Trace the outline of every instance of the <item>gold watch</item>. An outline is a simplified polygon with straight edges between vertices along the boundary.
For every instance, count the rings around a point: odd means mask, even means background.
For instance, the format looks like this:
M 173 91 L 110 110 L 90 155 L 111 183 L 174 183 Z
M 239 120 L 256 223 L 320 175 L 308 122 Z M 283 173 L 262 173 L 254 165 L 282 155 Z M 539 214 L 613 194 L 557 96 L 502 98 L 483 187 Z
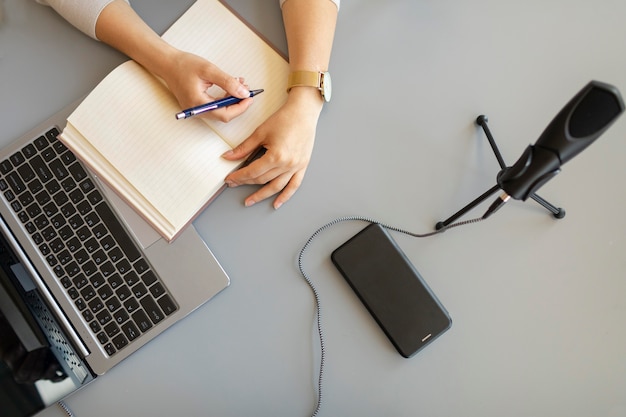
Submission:
M 305 71 L 294 71 L 289 74 L 287 89 L 287 93 L 294 87 L 313 87 L 318 89 L 326 102 L 330 102 L 332 91 L 332 87 L 331 78 L 329 72 Z

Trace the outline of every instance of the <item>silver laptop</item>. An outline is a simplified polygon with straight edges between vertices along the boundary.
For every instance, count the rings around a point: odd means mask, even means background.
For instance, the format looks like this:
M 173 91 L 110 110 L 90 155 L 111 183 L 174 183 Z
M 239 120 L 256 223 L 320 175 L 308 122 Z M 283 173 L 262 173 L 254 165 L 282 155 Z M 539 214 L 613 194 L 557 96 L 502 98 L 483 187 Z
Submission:
M 229 285 L 228 276 L 192 226 L 169 245 L 128 206 L 83 166 L 56 138 L 78 101 L 0 151 L 0 355 L 0 414 L 4 416 L 22 416 L 31 415 L 88 383 L 107 371 Z

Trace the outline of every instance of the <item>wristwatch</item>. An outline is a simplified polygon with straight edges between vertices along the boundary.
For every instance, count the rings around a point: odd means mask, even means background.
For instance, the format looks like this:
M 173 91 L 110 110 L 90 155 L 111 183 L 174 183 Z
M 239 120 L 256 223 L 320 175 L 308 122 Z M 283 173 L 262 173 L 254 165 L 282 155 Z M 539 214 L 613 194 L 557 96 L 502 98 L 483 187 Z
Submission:
M 287 89 L 287 93 L 294 87 L 300 87 L 300 86 L 317 88 L 326 102 L 330 102 L 332 91 L 332 86 L 330 74 L 329 72 L 306 71 L 294 71 L 289 74 Z

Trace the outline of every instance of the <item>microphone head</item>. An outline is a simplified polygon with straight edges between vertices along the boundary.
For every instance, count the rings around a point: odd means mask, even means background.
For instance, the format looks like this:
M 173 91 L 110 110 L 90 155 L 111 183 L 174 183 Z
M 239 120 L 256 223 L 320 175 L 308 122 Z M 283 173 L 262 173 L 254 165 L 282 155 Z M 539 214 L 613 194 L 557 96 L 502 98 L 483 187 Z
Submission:
M 560 166 L 578 154 L 605 132 L 624 110 L 624 103 L 618 90 L 611 85 L 596 81 L 591 81 L 571 99 L 549 124 L 535 144 L 528 147 L 524 153 L 515 164 L 502 170 L 498 175 L 497 180 L 500 187 L 513 198 L 525 200 L 550 179 L 560 172 Z
M 588 146 L 606 131 L 624 110 L 624 103 L 618 90 L 614 86 L 597 81 L 591 81 L 576 94 L 553 119 L 536 142 L 535 146 L 544 148 L 555 153 L 563 164 L 575 156 Z
M 592 135 L 599 134 L 609 127 L 612 122 L 621 114 L 624 109 L 624 104 L 618 90 L 614 86 L 596 81 L 591 81 L 583 90 L 579 101 L 570 116 L 567 125 L 569 136 L 575 139 L 586 138 Z

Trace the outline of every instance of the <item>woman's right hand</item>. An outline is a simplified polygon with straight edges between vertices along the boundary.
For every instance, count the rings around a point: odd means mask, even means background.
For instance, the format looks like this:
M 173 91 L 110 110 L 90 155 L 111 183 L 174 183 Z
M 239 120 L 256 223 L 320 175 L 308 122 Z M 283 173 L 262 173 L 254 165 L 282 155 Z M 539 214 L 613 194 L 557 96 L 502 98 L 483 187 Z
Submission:
M 207 103 L 223 97 L 210 95 L 206 90 L 215 85 L 225 91 L 225 96 L 229 95 L 245 99 L 236 104 L 205 113 L 201 116 L 207 117 L 224 122 L 228 122 L 246 111 L 254 99 L 248 97 L 250 93 L 243 78 L 234 77 L 226 73 L 212 63 L 199 56 L 172 48 L 159 73 L 181 106 L 181 110 Z

